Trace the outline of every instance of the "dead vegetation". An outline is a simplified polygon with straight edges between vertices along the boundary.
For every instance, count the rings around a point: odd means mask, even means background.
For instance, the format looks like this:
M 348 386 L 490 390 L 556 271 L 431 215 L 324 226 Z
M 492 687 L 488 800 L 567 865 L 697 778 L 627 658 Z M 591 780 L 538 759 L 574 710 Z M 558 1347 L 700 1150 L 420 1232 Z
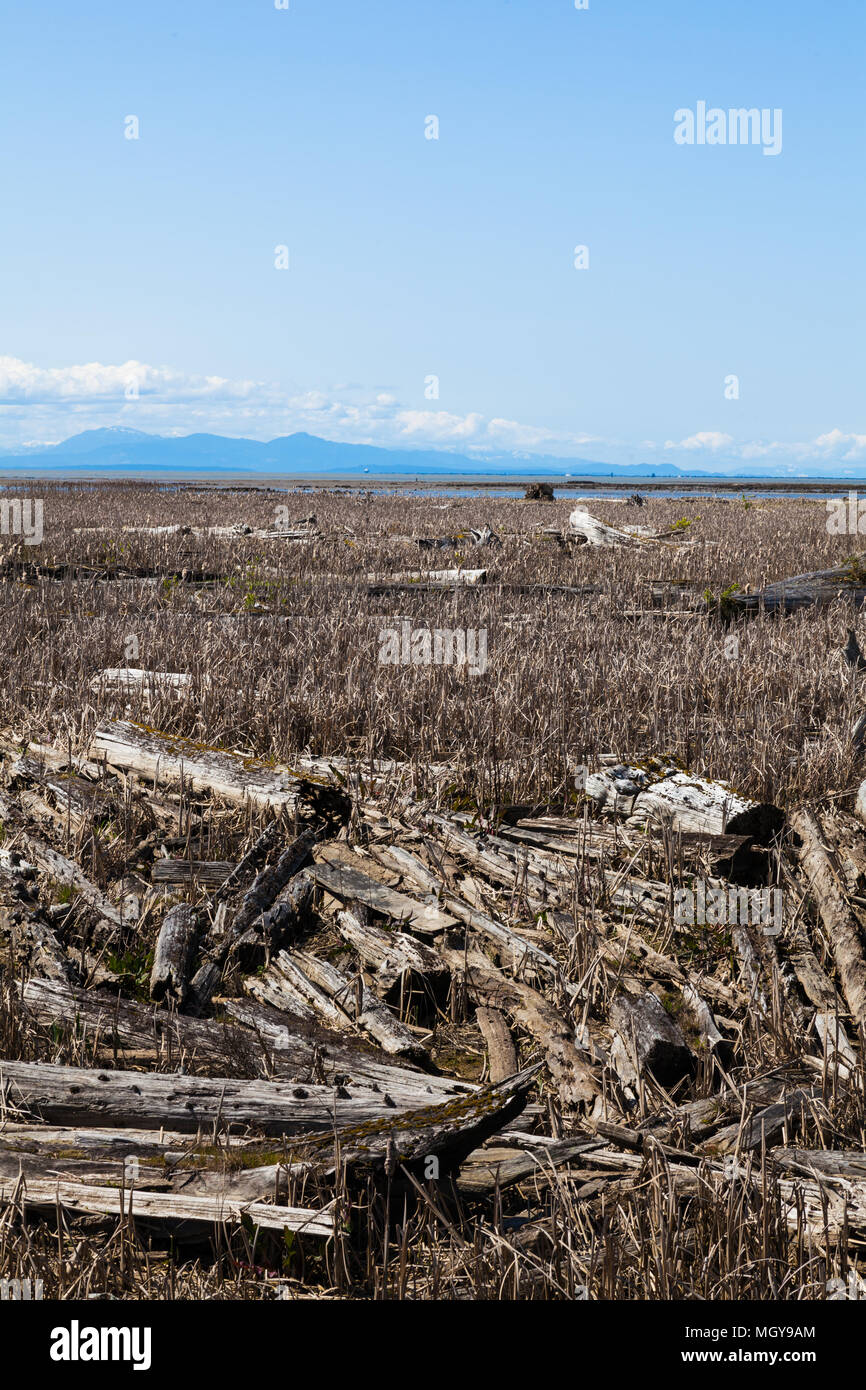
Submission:
M 42 1279 L 46 1297 L 411 1298 L 826 1298 L 827 1282 L 859 1270 L 866 1223 L 864 1075 L 866 840 L 861 824 L 858 669 L 841 657 L 853 592 L 791 614 L 738 612 L 724 596 L 844 562 L 844 538 L 826 535 L 823 503 L 700 503 L 700 517 L 653 497 L 641 508 L 609 502 L 588 508 L 618 536 L 617 545 L 579 543 L 568 524 L 569 503 L 172 488 L 46 486 L 46 540 L 34 548 L 8 537 L 2 572 L 6 640 L 0 804 L 0 1277 Z M 487 670 L 434 662 L 380 663 L 382 630 L 487 629 Z M 737 919 L 735 905 L 754 892 L 782 894 L 779 922 Z M 676 897 L 701 887 L 734 910 L 683 922 Z

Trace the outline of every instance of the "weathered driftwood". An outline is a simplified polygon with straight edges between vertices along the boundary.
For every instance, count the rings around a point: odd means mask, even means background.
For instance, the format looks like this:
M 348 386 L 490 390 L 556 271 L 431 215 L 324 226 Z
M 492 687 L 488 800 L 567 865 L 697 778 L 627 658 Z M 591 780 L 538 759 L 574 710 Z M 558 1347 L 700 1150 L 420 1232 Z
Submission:
M 291 957 L 314 983 L 331 998 L 340 1009 L 389 1054 L 404 1057 L 425 1066 L 430 1066 L 429 1056 L 416 1037 L 367 986 L 360 978 L 352 982 L 330 963 L 304 952 L 291 952 Z M 508 1074 L 512 1074 L 518 1070 L 516 1064 Z
M 399 1164 L 410 1165 L 429 1155 L 438 1155 L 445 1171 L 456 1169 L 472 1151 L 524 1111 L 528 1090 L 537 1077 L 541 1064 L 536 1064 L 499 1083 L 482 1088 L 473 1094 L 460 1096 L 445 1104 L 436 1104 L 409 1113 L 403 1112 L 351 1129 L 345 1129 L 335 1135 L 317 1136 L 292 1145 L 292 1160 L 332 1164 L 337 1153 L 342 1163 L 354 1166 L 393 1169 Z
M 323 1073 L 332 1083 L 341 1084 L 347 1080 L 354 1088 L 365 1087 L 388 1094 L 404 1108 L 415 1108 L 477 1090 L 475 1085 L 449 1077 L 422 1072 L 409 1065 L 414 1056 L 401 1066 L 393 1058 L 402 1055 L 392 1048 L 390 1055 L 344 1034 L 311 1030 L 309 1036 L 300 1036 L 298 1022 L 270 1007 L 247 1000 L 222 1000 L 221 1007 L 225 1013 L 242 1023 L 268 1047 L 278 1075 L 289 1075 L 288 1058 L 294 1059 L 293 1074 L 304 1076 Z
M 695 1059 L 680 1029 L 653 994 L 645 992 L 637 996 L 621 993 L 612 1001 L 610 1013 L 611 1021 L 638 1072 L 649 1071 L 664 1085 L 671 1085 L 694 1073 Z
M 260 976 L 249 976 L 244 979 L 243 986 L 246 993 L 253 1000 L 308 1023 L 312 1022 L 316 1017 L 316 1009 L 294 988 L 293 984 L 271 969 Z
M 866 966 L 859 923 L 843 892 L 824 837 L 825 829 L 815 812 L 804 807 L 791 817 L 791 825 L 800 841 L 797 851 L 809 889 L 813 896 L 826 929 L 846 1001 L 862 1038 L 866 1038 Z
M 476 1011 L 476 1021 L 484 1039 L 488 1052 L 490 1079 L 494 1082 L 501 1081 L 518 1070 L 517 1050 L 505 1017 L 500 1010 L 479 1005 Z
M 519 933 L 508 928 L 481 912 L 468 906 L 453 894 L 443 893 L 442 897 L 443 903 L 453 914 L 481 935 L 496 943 L 506 951 L 513 966 L 529 963 L 552 970 L 556 970 L 556 961 L 551 955 Z
M 437 894 L 441 889 L 441 880 L 420 857 L 403 846 L 394 844 L 390 845 L 372 846 L 370 851 L 379 862 L 407 877 L 415 884 L 427 892 Z
M 76 894 L 89 904 L 99 916 L 113 926 L 121 926 L 123 920 L 121 911 L 96 887 L 75 862 L 65 857 L 34 835 L 24 834 L 19 841 L 22 852 L 37 865 L 42 872 L 59 884 L 73 888 Z
M 188 991 L 190 970 L 199 931 L 199 914 L 190 907 L 182 904 L 170 909 L 163 921 L 157 939 L 150 982 L 151 997 L 158 1001 L 165 1001 L 179 1008 L 183 1006 Z
M 164 1127 L 194 1132 L 205 1127 L 229 1128 L 251 1126 L 267 1134 L 295 1134 L 329 1131 L 336 1127 L 364 1125 L 405 1106 L 387 1092 L 377 1094 L 368 1089 L 353 1095 L 348 1087 L 215 1078 L 74 1068 L 45 1064 L 2 1062 L 0 1066 L 0 1088 L 7 1111 L 20 1116 L 40 1116 L 50 1123 L 76 1125 L 90 1123 L 158 1129 Z
M 115 808 L 115 798 L 95 782 L 67 771 L 61 776 L 47 768 L 43 759 L 35 754 L 16 757 L 9 770 L 10 785 L 24 784 L 19 794 L 25 809 L 31 807 L 39 814 L 49 814 L 56 823 L 68 831 L 92 827 L 94 823 L 109 816 Z M 46 801 L 34 796 L 31 801 L 28 788 L 35 785 L 51 799 Z
M 184 785 L 194 792 L 209 792 L 233 804 L 247 804 L 292 812 L 299 808 L 303 797 L 303 782 L 286 771 L 274 768 L 258 760 L 225 750 L 206 747 L 180 737 L 160 733 L 128 721 L 116 721 L 98 727 L 91 740 L 90 756 L 97 760 L 101 758 L 112 767 L 130 771 L 159 785 Z
M 851 1076 L 858 1066 L 857 1055 L 848 1038 L 844 1027 L 837 1013 L 832 1014 L 818 1010 L 815 1014 L 813 1022 L 814 1030 L 821 1042 L 823 1055 L 829 1066 L 836 1069 L 843 1078 Z
M 447 1077 L 430 1076 L 394 1062 L 393 1058 L 345 1034 L 319 1028 L 304 1028 L 301 1020 L 243 1000 L 224 1000 L 220 1008 L 227 1018 L 202 1020 L 119 999 L 98 991 L 74 989 L 45 980 L 29 979 L 20 990 L 25 1011 L 45 1027 L 62 1021 L 75 1029 L 77 1038 L 90 1041 L 100 1057 L 124 1059 L 129 1052 L 149 1056 L 150 1063 L 163 1071 L 181 1067 L 221 1075 L 228 1073 L 279 1079 L 317 1079 L 390 1093 L 398 1102 L 417 1107 L 477 1088 Z
M 280 830 L 279 819 L 270 822 L 258 836 L 251 847 L 223 881 L 213 896 L 213 902 L 217 904 L 226 900 L 246 883 L 250 875 L 258 872 L 277 843 Z
M 766 843 L 783 827 L 785 817 L 777 808 L 746 799 L 724 786 L 668 766 L 648 769 L 618 765 L 587 776 L 584 791 L 601 809 L 628 817 L 633 824 L 659 822 L 677 830 L 715 835 L 730 834 L 748 835 Z
M 59 1206 L 76 1213 L 114 1216 L 160 1222 L 188 1221 L 232 1225 L 247 1221 L 257 1226 L 277 1230 L 288 1230 L 321 1238 L 331 1238 L 334 1232 L 333 1215 L 329 1212 L 262 1203 L 248 1203 L 228 1196 L 208 1197 L 143 1190 L 135 1187 L 102 1187 L 59 1180 L 0 1176 L 0 1203 L 53 1208 Z
M 682 986 L 683 999 L 701 1039 L 709 1051 L 718 1051 L 722 1055 L 732 1053 L 731 1045 L 720 1032 L 710 1009 L 698 992 L 689 982 Z
M 765 992 L 763 988 L 763 974 L 759 957 L 752 934 L 747 926 L 733 927 L 731 934 L 732 942 L 740 961 L 742 969 L 741 983 L 748 994 L 750 1005 L 755 1008 L 761 1019 L 766 1020 L 770 1013 Z
M 593 1101 L 600 1090 L 598 1082 L 574 1042 L 574 1025 L 565 1019 L 542 994 L 520 981 L 510 979 L 494 968 L 482 953 L 474 949 L 459 951 L 442 948 L 441 953 L 450 966 L 454 975 L 462 978 L 471 996 L 483 1005 L 500 1009 L 509 1016 L 514 1024 L 526 1030 L 542 1049 L 550 1076 L 557 1089 L 563 1109 L 571 1112 Z
M 457 1183 L 459 1191 L 473 1197 L 482 1197 L 522 1182 L 531 1182 L 535 1188 L 542 1189 L 550 1184 L 557 1170 L 571 1163 L 582 1155 L 600 1147 L 600 1141 L 582 1138 L 538 1144 L 535 1148 L 516 1150 L 493 1143 L 480 1148 L 471 1154 L 461 1167 Z
M 762 610 L 789 613 L 811 605 L 825 606 L 839 599 L 845 599 L 858 606 L 866 602 L 866 556 L 855 556 L 843 566 L 810 572 L 776 581 L 755 592 L 736 592 L 726 597 L 726 604 L 735 611 L 752 612 Z
M 374 973 L 373 977 L 382 994 L 387 996 L 409 979 L 426 984 L 434 994 L 447 987 L 448 968 L 435 950 L 406 933 L 383 930 L 365 919 L 366 913 L 355 910 L 347 909 L 339 912 L 336 919 L 341 935 L 357 952 Z
M 473 586 L 486 583 L 488 574 L 487 569 L 478 569 L 450 568 L 452 569 L 388 573 L 373 573 L 366 576 L 368 585 L 387 587 L 415 587 L 421 583 L 444 587 Z
M 241 952 L 247 947 L 263 947 L 269 952 L 298 933 L 307 920 L 314 900 L 315 886 L 307 871 L 302 869 L 280 892 L 270 907 L 239 935 L 233 935 L 234 950 Z
M 816 1088 L 799 1088 L 785 1094 L 781 1099 L 759 1110 L 750 1118 L 743 1116 L 736 1122 L 719 1131 L 701 1146 L 704 1151 L 712 1153 L 729 1153 L 759 1149 L 764 1146 L 771 1147 L 777 1144 L 784 1134 L 795 1132 L 799 1123 L 810 1104 L 815 1102 L 820 1093 Z
M 866 1154 L 856 1151 L 845 1152 L 836 1150 L 793 1148 L 772 1148 L 769 1156 L 774 1166 L 784 1171 L 817 1178 L 832 1177 L 848 1178 L 860 1181 L 866 1180 Z
M 309 1011 L 310 1016 L 317 1016 L 330 1027 L 339 1029 L 351 1026 L 346 1013 L 335 1005 L 331 997 L 307 976 L 298 961 L 285 951 L 280 951 L 262 977 L 253 977 L 244 981 L 245 989 L 253 997 L 278 1007 L 281 998 L 287 1002 L 282 1007 L 293 1008 L 296 1012 Z
M 311 896 L 307 881 L 288 893 L 277 905 L 277 901 L 308 858 L 316 839 L 314 830 L 307 830 L 295 839 L 283 852 L 275 864 L 260 871 L 247 891 L 228 929 L 208 942 L 208 949 L 192 980 L 190 990 L 190 1008 L 199 1014 L 205 1010 L 218 986 L 224 966 L 229 957 L 250 935 L 264 944 L 271 945 L 302 919 Z
M 333 896 L 344 902 L 358 902 L 376 913 L 430 934 L 455 926 L 455 918 L 442 911 L 433 903 L 424 904 L 377 881 L 359 869 L 340 860 L 339 862 L 317 863 L 311 868 L 310 873 L 315 882 Z
M 611 527 L 591 516 L 585 508 L 578 506 L 570 513 L 568 532 L 569 536 L 594 547 L 613 548 L 638 544 L 637 538 L 628 532 Z
M 73 964 L 55 932 L 46 923 L 39 909 L 27 909 L 23 903 L 11 911 L 0 906 L 0 953 L 5 959 L 11 975 L 16 978 L 31 972 L 51 979 L 61 984 L 72 982 L 76 976 Z
M 154 861 L 151 872 L 151 878 L 154 885 L 171 885 L 211 887 L 220 887 L 235 870 L 236 865 L 231 862 L 186 860 L 182 859 L 160 858 Z
M 148 705 L 157 698 L 181 699 L 192 693 L 193 679 L 190 674 L 165 672 L 141 668 L 127 667 L 122 668 L 106 668 L 95 673 L 90 682 L 90 691 L 105 695 L 114 695 L 127 700 L 137 699 Z

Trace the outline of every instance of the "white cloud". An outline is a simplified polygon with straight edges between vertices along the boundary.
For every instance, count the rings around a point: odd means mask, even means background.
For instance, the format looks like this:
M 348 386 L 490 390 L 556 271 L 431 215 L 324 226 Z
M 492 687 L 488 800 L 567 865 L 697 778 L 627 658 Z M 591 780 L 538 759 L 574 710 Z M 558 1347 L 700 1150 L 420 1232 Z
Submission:
M 34 404 L 50 402 L 89 403 L 114 400 L 123 401 L 130 387 L 135 387 L 141 397 L 150 396 L 165 401 L 185 401 L 199 398 L 244 399 L 257 388 L 253 381 L 232 382 L 216 376 L 205 377 L 189 375 L 166 367 L 155 367 L 132 360 L 120 365 L 106 365 L 95 363 L 58 368 L 41 368 L 12 357 L 0 357 L 0 404 Z
M 474 439 L 482 428 L 483 416 L 476 413 L 460 416 L 443 411 L 422 411 L 402 410 L 396 417 L 399 430 L 408 438 L 420 435 L 435 441 L 464 441 Z
M 733 437 L 727 434 L 715 431 L 702 431 L 682 440 L 678 443 L 667 441 L 665 445 L 665 449 L 706 450 L 715 451 L 733 445 Z

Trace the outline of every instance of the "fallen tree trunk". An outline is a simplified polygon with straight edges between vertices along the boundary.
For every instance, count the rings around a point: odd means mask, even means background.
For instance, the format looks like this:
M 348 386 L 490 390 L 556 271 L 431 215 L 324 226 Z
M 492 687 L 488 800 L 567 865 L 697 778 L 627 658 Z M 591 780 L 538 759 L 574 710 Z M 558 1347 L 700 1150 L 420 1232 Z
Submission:
M 303 782 L 286 771 L 272 768 L 266 763 L 225 750 L 205 747 L 183 738 L 153 731 L 128 721 L 117 721 L 98 727 L 91 740 L 90 756 L 96 760 L 104 759 L 110 766 L 135 773 L 144 779 L 160 785 L 184 785 L 194 792 L 209 792 L 231 803 L 285 810 L 288 814 L 300 809 L 304 793 Z
M 383 884 L 341 860 L 335 863 L 316 863 L 309 872 L 318 886 L 345 903 L 358 902 L 379 915 L 410 925 L 423 932 L 434 933 L 456 926 L 455 918 L 443 912 L 434 904 L 424 904 Z
M 52 1124 L 129 1126 L 148 1129 L 169 1128 L 191 1132 L 216 1126 L 220 1129 L 251 1126 L 266 1134 L 300 1134 L 368 1124 L 404 1106 L 387 1093 L 376 1094 L 370 1090 L 352 1096 L 347 1087 L 217 1078 L 87 1069 L 21 1062 L 1 1062 L 0 1085 L 7 1112 L 42 1118 Z
M 277 1230 L 287 1230 L 321 1238 L 331 1238 L 335 1232 L 332 1213 L 257 1202 L 248 1203 L 229 1196 L 191 1196 L 137 1189 L 104 1187 L 46 1179 L 0 1177 L 0 1203 L 53 1208 L 59 1206 L 78 1213 L 115 1216 L 159 1222 L 190 1221 L 230 1225 L 248 1221 L 257 1226 Z
M 210 947 L 192 980 L 190 990 L 190 1008 L 199 1015 L 207 1008 L 220 980 L 223 968 L 230 955 L 251 932 L 261 929 L 261 942 L 270 944 L 294 922 L 299 921 L 310 896 L 306 885 L 291 894 L 278 911 L 266 917 L 283 891 L 308 858 L 316 839 L 313 830 L 307 830 L 295 839 L 281 855 L 276 864 L 260 871 L 246 893 L 228 929 L 215 940 L 211 940 Z
M 824 829 L 817 815 L 809 809 L 802 809 L 791 816 L 791 824 L 800 841 L 797 852 L 810 891 L 815 901 L 828 935 L 845 998 L 862 1040 L 866 1040 L 866 968 L 859 924 L 843 892 L 824 837 Z
M 770 804 L 760 804 L 742 797 L 723 785 L 703 779 L 669 766 L 648 770 L 632 766 L 618 765 L 587 777 L 584 791 L 600 808 L 629 818 L 629 823 L 638 826 L 644 821 L 665 823 L 675 830 L 713 835 L 748 835 L 766 844 L 784 825 L 784 814 Z
M 88 1040 L 111 1058 L 127 1050 L 152 1051 L 156 1065 L 164 1072 L 183 1066 L 222 1076 L 229 1073 L 287 1080 L 317 1075 L 334 1085 L 342 1083 L 390 1094 L 394 1100 L 416 1107 L 477 1089 L 468 1083 L 430 1075 L 396 1064 L 390 1057 L 359 1040 L 353 1043 L 345 1034 L 302 1026 L 301 1020 L 243 1000 L 225 1000 L 221 1006 L 228 1019 L 200 1020 L 112 997 L 100 992 L 66 988 L 48 981 L 31 979 L 19 989 L 25 1011 L 44 1026 L 56 1026 L 60 1020 L 75 1028 L 78 1040 Z
M 121 926 L 123 922 L 122 914 L 91 881 L 75 862 L 62 855 L 37 837 L 29 834 L 24 834 L 19 841 L 21 848 L 43 873 L 59 884 L 70 887 L 106 921 L 113 926 Z
M 374 968 L 375 979 L 384 995 L 390 995 L 406 978 L 425 983 L 434 994 L 447 988 L 448 968 L 436 951 L 406 933 L 384 931 L 365 920 L 359 911 L 343 910 L 337 914 L 337 924 L 342 937 L 355 949 L 366 964 Z
M 811 605 L 825 606 L 839 599 L 845 599 L 860 607 L 866 600 L 866 556 L 854 556 L 842 566 L 810 572 L 777 581 L 753 593 L 737 592 L 726 596 L 725 603 L 735 611 L 754 612 L 762 609 L 775 612 L 789 613 Z
M 202 861 L 160 858 L 153 861 L 151 878 L 153 885 L 171 885 L 213 887 L 220 887 L 235 871 L 236 865 L 231 862 Z
M 574 1025 L 566 1020 L 542 995 L 524 983 L 507 977 L 495 969 L 481 952 L 470 948 L 463 952 L 443 949 L 442 953 L 455 976 L 463 979 L 471 995 L 484 1005 L 502 1010 L 520 1027 L 526 1029 L 542 1049 L 550 1076 L 557 1090 L 563 1110 L 570 1112 L 592 1102 L 600 1090 L 598 1082 L 574 1043 Z
M 367 986 L 360 978 L 353 983 L 330 963 L 302 952 L 292 952 L 291 959 L 297 962 L 311 980 L 332 999 L 338 1007 L 389 1054 L 404 1057 L 426 1067 L 430 1067 L 430 1057 L 415 1036 Z M 508 1074 L 513 1074 L 517 1069 L 516 1064 Z

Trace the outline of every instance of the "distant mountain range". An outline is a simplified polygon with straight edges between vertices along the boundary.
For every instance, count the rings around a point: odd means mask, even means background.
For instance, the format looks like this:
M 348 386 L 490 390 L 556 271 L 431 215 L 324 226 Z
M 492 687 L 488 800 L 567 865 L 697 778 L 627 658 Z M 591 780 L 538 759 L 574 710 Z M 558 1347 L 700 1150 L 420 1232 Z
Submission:
M 648 476 L 648 467 L 620 466 L 578 459 L 500 454 L 476 458 L 441 450 L 404 450 L 329 441 L 307 433 L 297 433 L 266 442 L 208 434 L 195 434 L 179 437 L 154 435 L 136 430 L 116 427 L 88 430 L 57 444 L 0 449 L 0 470 L 72 474 L 192 476 L 209 474 L 314 476 L 323 477 L 389 476 L 452 477 L 494 474 L 504 476 Z M 680 471 L 670 464 L 652 466 L 652 472 L 659 477 L 680 477 Z
M 142 477 L 279 476 L 306 478 L 410 477 L 415 478 L 543 477 L 553 479 L 592 477 L 634 478 L 793 477 L 789 469 L 728 471 L 713 473 L 681 470 L 669 463 L 619 465 L 589 460 L 507 453 L 472 457 L 443 450 L 408 450 L 335 442 L 302 432 L 264 442 L 209 434 L 163 436 L 121 427 L 87 430 L 56 444 L 0 448 L 0 473 L 33 475 Z

